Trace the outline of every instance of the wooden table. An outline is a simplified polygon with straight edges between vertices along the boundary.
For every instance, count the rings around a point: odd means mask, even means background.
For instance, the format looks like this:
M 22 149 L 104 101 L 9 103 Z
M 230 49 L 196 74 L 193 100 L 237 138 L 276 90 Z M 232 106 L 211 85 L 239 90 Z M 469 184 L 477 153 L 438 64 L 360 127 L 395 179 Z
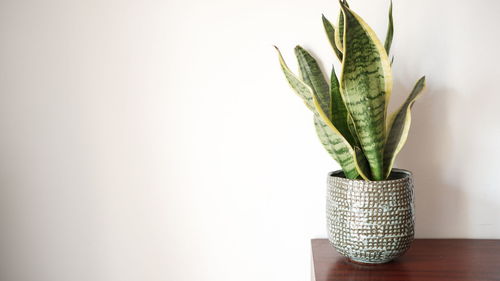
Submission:
M 500 240 L 447 239 L 416 239 L 409 250 L 401 257 L 387 264 L 375 265 L 363 265 L 351 263 L 335 251 L 326 239 L 312 239 L 313 261 L 313 281 L 332 281 L 343 280 L 356 281 L 382 281 L 386 280 L 401 281 L 411 280 L 424 281 L 458 281 L 471 280 L 480 281 L 500 280 Z

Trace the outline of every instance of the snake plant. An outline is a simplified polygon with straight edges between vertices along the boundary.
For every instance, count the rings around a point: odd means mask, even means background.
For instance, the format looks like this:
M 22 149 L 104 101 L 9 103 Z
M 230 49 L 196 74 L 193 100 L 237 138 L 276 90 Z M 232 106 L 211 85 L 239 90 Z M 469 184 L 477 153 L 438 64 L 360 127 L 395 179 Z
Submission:
M 340 12 L 337 25 L 333 25 L 326 17 L 322 17 L 324 28 L 334 53 L 341 63 L 340 75 L 338 79 L 333 66 L 330 75 L 330 79 L 326 79 L 317 61 L 310 53 L 300 46 L 294 47 L 299 67 L 299 75 L 294 74 L 288 67 L 277 47 L 280 65 L 290 86 L 303 100 L 307 108 L 313 112 L 315 126 L 318 137 L 329 154 L 338 162 L 347 178 L 374 181 L 387 179 L 393 167 L 395 158 L 402 148 L 407 139 L 411 120 L 411 108 L 425 86 L 425 76 L 419 79 L 408 97 L 400 107 L 388 117 L 387 110 L 393 86 L 392 70 L 389 55 L 393 37 L 392 2 L 389 9 L 389 21 L 385 44 L 381 43 L 374 32 L 359 15 L 353 12 L 345 0 L 340 0 Z

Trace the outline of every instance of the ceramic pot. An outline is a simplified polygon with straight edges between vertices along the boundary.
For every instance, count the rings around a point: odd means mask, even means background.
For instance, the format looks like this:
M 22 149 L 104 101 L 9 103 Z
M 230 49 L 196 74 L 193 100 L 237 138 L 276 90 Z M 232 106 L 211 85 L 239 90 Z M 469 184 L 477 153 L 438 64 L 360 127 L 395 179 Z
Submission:
M 327 224 L 329 240 L 338 252 L 352 261 L 360 263 L 386 263 L 403 254 L 409 247 L 414 238 L 414 197 L 412 175 L 409 171 L 394 168 L 388 180 L 380 181 L 374 181 L 354 180 L 345 178 L 342 170 L 329 173 L 327 183 L 328 188 L 327 195 Z

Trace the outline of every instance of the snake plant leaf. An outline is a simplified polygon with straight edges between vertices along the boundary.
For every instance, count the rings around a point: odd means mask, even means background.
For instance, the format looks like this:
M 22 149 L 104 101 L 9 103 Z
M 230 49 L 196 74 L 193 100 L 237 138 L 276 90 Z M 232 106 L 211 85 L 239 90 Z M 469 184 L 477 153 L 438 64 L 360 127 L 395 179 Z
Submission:
M 347 122 L 348 128 L 354 140 L 354 145 L 360 147 L 361 147 L 357 134 L 354 124 L 354 122 L 351 115 L 349 113 L 347 116 Z
M 340 52 L 344 52 L 343 47 L 344 49 L 343 39 L 344 41 L 344 34 L 343 36 L 344 30 L 344 22 L 345 22 L 343 14 L 341 9 L 338 18 L 338 26 L 337 31 L 335 34 L 335 38 L 334 36 L 335 43 Z
M 394 31 L 393 22 L 393 14 L 392 16 L 393 4 L 391 0 L 389 11 L 389 20 L 388 27 L 386 35 L 385 43 L 384 45 L 387 55 L 389 55 L 391 46 L 392 44 Z M 392 62 L 391 60 L 391 64 L 392 66 Z
M 321 142 L 327 151 L 341 166 L 347 178 L 352 179 L 362 179 L 369 180 L 369 166 L 367 161 L 359 147 L 352 147 L 356 156 L 352 158 L 350 154 L 346 154 L 346 148 L 340 138 L 336 138 L 329 126 L 317 115 L 314 118 L 314 122 L 317 134 Z M 358 169 L 363 172 L 362 173 L 358 173 Z
M 411 123 L 411 109 L 415 101 L 425 87 L 425 76 L 417 81 L 411 93 L 401 107 L 393 113 L 389 119 L 389 133 L 387 137 L 384 153 L 385 178 L 388 177 L 392 169 L 396 157 L 404 145 L 407 139 Z
M 385 138 L 385 121 L 388 101 L 392 90 L 392 75 L 389 60 L 383 46 L 371 28 L 356 14 L 347 7 L 344 3 L 340 2 L 344 18 L 343 59 L 340 87 L 347 108 L 353 119 L 356 131 L 363 151 L 369 163 L 372 175 L 374 180 L 380 180 L 384 179 L 383 154 Z
M 333 66 L 332 67 L 330 82 L 330 93 L 331 101 L 330 99 L 331 111 L 331 119 L 332 123 L 338 130 L 346 139 L 352 146 L 357 145 L 353 136 L 349 128 L 348 121 L 348 115 L 349 115 L 341 96 L 339 82 Z
M 314 91 L 304 82 L 297 77 L 287 66 L 278 48 L 276 48 L 282 70 L 289 84 L 292 88 L 304 101 L 306 105 L 314 114 L 316 130 L 322 143 L 333 158 L 337 161 L 348 178 L 356 178 L 359 176 L 366 180 L 370 180 L 362 173 L 358 173 L 359 166 L 356 159 L 356 153 L 349 143 L 333 125 L 323 110 L 319 102 L 318 96 L 314 94 Z
M 314 123 L 318 137 L 326 150 L 341 166 L 347 178 L 354 179 L 358 178 L 359 174 L 354 166 L 354 162 L 351 161 L 352 157 L 344 158 L 339 159 L 340 155 L 338 153 L 344 154 L 346 150 L 342 147 L 342 143 L 339 138 L 335 138 L 328 126 L 322 120 L 319 116 L 314 116 Z M 341 163 L 341 159 L 343 160 Z
M 295 46 L 295 53 L 299 64 L 300 74 L 302 79 L 312 90 L 314 94 L 317 98 L 322 109 L 330 119 L 331 114 L 330 101 L 330 91 L 328 83 L 325 79 L 325 77 L 315 58 L 304 49 L 300 46 Z
M 360 171 L 360 175 L 363 174 L 366 178 L 371 179 L 372 177 L 369 164 L 362 150 L 359 146 L 354 146 L 354 148 L 356 156 L 357 166 L 357 170 Z
M 360 177 L 366 180 L 370 180 L 363 171 L 367 171 L 363 161 L 362 154 L 360 155 L 347 141 L 333 125 L 322 110 L 316 99 L 314 99 L 317 110 L 315 113 L 314 120 L 316 131 L 321 142 L 330 155 L 338 162 L 347 178 L 354 179 Z
M 331 139 L 331 135 L 329 133 L 327 126 L 321 119 L 318 115 L 314 115 L 314 123 L 316 131 L 321 143 L 322 143 L 324 147 L 327 151 L 332 157 L 335 161 L 339 162 L 337 155 L 334 148 L 334 143 Z
M 342 10 L 342 8 L 339 13 L 338 20 L 338 28 L 336 33 L 335 34 L 335 41 L 338 48 L 342 53 L 343 51 L 343 45 L 344 35 L 343 37 L 344 29 L 344 22 L 345 22 Z M 340 0 L 340 2 L 344 4 L 347 7 L 349 7 L 347 1 Z
M 323 15 L 322 14 L 322 19 L 325 31 L 327 35 L 327 37 L 334 51 L 334 52 L 339 60 L 340 61 L 342 61 L 342 53 L 338 48 L 335 41 L 335 35 L 336 31 L 334 27 L 328 19 Z
M 312 111 L 314 111 L 314 105 L 313 101 L 312 90 L 298 78 L 295 75 L 288 67 L 285 62 L 279 49 L 275 46 L 274 46 L 278 54 L 280 65 L 285 76 L 288 82 L 291 87 L 304 102 L 308 108 Z

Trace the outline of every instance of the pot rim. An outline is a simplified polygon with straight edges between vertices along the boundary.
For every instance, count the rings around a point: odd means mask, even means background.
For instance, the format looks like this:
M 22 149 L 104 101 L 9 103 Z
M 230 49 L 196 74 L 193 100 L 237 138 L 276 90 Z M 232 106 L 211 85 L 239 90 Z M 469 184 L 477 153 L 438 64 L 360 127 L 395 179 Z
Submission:
M 350 179 L 346 178 L 343 171 L 342 170 L 338 170 L 334 171 L 328 173 L 328 177 L 337 178 L 338 178 L 349 181 L 356 182 L 369 182 L 386 183 L 390 183 L 396 181 L 409 178 L 413 176 L 412 172 L 404 169 L 394 168 L 391 171 L 391 172 L 389 177 L 394 174 L 401 174 L 401 176 L 391 179 L 376 181 L 367 181 L 363 179 Z

